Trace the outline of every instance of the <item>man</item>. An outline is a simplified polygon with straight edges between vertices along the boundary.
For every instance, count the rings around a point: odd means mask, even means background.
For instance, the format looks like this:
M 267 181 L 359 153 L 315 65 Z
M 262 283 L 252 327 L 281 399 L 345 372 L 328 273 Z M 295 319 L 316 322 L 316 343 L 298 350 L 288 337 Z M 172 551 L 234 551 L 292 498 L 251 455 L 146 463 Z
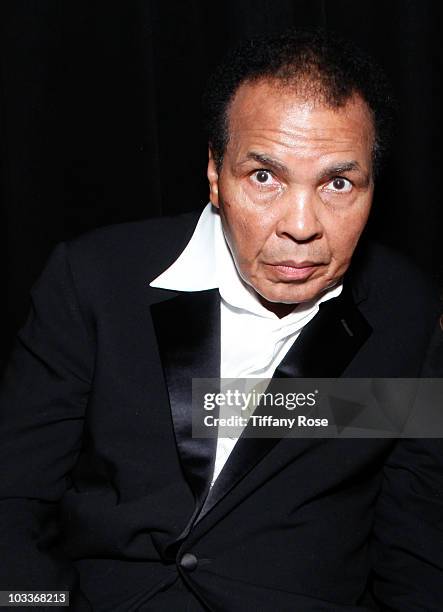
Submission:
M 3 558 L 0 583 L 3 590 L 70 590 L 71 609 L 102 611 L 204 610 L 353 611 L 369 609 L 409 611 L 440 610 L 442 576 L 442 444 L 440 440 L 242 438 L 211 440 L 191 436 L 191 380 L 206 377 L 419 377 L 438 312 L 432 292 L 413 266 L 388 250 L 358 242 L 368 218 L 374 187 L 374 169 L 385 147 L 391 105 L 381 76 L 354 50 L 321 34 L 296 33 L 245 43 L 214 76 L 207 100 L 210 144 L 208 171 L 211 202 L 198 219 L 193 215 L 104 228 L 57 248 L 33 293 L 33 312 L 21 333 L 3 385 L 1 455 L 1 514 Z

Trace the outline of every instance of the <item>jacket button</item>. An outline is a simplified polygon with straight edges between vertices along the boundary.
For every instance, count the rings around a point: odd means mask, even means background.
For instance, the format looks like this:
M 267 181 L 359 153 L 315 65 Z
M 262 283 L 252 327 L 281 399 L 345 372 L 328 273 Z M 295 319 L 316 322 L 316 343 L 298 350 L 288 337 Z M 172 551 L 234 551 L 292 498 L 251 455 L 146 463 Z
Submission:
M 198 564 L 198 560 L 196 556 L 194 554 L 190 553 L 185 553 L 181 558 L 179 563 L 181 568 L 183 569 L 191 572 L 191 571 L 195 570 Z

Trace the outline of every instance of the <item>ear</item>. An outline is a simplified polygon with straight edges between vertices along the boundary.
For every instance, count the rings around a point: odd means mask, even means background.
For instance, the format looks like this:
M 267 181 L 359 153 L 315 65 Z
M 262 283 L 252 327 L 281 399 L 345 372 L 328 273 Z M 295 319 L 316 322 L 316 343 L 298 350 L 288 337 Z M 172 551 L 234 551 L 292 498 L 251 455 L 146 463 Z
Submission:
M 215 207 L 219 208 L 218 186 L 218 182 L 219 178 L 215 160 L 210 146 L 208 152 L 208 159 L 207 176 L 209 183 L 209 198 L 211 202 Z

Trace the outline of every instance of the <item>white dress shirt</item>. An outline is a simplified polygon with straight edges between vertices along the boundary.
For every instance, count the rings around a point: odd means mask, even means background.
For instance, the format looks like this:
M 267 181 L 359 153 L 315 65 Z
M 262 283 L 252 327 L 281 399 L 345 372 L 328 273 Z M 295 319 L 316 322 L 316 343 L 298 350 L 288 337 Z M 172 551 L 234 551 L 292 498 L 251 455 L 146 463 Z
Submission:
M 149 284 L 153 287 L 181 291 L 199 291 L 218 288 L 221 298 L 221 353 L 220 378 L 250 378 L 271 379 L 275 370 L 299 335 L 302 329 L 317 313 L 321 302 L 338 296 L 342 290 L 342 284 L 337 285 L 326 292 L 318 299 L 300 305 L 292 312 L 281 319 L 262 305 L 252 289 L 241 279 L 225 238 L 218 209 L 208 203 L 202 213 L 189 243 L 175 262 L 159 276 Z M 239 438 L 224 438 L 218 437 L 215 464 L 211 486 L 217 478 Z

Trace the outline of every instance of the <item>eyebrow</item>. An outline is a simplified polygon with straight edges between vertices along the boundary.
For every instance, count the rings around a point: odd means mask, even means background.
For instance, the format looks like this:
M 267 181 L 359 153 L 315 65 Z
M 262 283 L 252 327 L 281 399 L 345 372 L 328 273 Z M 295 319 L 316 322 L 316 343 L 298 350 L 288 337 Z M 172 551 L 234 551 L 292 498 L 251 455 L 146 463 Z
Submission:
M 320 171 L 317 178 L 320 179 L 331 177 L 349 172 L 356 171 L 362 174 L 366 177 L 366 173 L 365 172 L 357 161 L 353 160 L 354 161 L 338 162 L 326 167 Z
M 249 161 L 254 161 L 259 163 L 264 166 L 262 167 L 278 170 L 281 174 L 288 175 L 288 170 L 286 166 L 275 159 L 265 154 L 258 153 L 253 151 L 249 151 L 246 155 L 245 159 L 238 164 L 241 165 Z

